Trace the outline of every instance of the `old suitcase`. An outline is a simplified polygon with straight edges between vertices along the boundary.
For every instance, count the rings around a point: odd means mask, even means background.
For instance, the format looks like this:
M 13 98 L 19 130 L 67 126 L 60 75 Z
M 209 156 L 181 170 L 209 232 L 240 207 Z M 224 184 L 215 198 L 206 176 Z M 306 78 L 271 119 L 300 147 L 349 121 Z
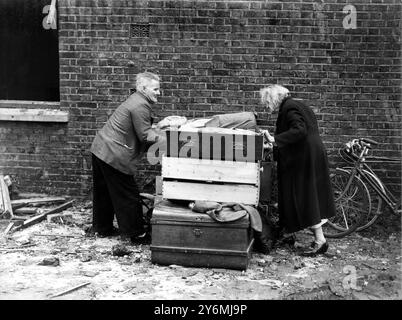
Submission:
M 167 200 L 159 200 L 155 205 L 152 216 L 151 222 L 152 228 L 151 261 L 157 264 L 166 265 L 175 264 L 184 266 L 238 269 L 243 270 L 247 269 L 253 243 L 253 239 L 248 216 L 234 222 L 220 223 L 215 221 L 206 214 L 192 212 L 186 205 L 179 205 Z

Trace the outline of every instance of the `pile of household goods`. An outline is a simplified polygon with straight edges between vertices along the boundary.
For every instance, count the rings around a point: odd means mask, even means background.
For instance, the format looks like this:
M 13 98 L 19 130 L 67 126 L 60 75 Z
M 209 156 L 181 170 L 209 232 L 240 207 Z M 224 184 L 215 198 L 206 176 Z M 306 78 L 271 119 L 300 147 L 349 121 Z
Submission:
M 167 143 L 167 152 L 162 158 L 162 194 L 156 198 L 151 221 L 152 229 L 151 259 L 153 263 L 164 264 L 176 264 L 188 266 L 233 268 L 246 270 L 249 260 L 256 235 L 260 235 L 262 230 L 262 221 L 257 208 L 260 200 L 261 170 L 264 158 L 263 135 L 259 132 L 254 112 L 239 113 L 216 115 L 211 118 L 188 120 L 184 117 L 172 116 L 165 118 L 156 125 L 160 129 L 166 131 Z

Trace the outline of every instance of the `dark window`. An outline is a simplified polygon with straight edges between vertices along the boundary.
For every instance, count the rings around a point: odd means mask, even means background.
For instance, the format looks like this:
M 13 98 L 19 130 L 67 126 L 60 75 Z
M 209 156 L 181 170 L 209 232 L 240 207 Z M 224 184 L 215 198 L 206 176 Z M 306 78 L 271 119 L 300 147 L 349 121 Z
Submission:
M 0 99 L 13 100 L 54 101 L 59 101 L 59 66 L 58 43 L 58 32 L 55 24 L 51 26 L 45 23 L 51 0 L 0 0 Z

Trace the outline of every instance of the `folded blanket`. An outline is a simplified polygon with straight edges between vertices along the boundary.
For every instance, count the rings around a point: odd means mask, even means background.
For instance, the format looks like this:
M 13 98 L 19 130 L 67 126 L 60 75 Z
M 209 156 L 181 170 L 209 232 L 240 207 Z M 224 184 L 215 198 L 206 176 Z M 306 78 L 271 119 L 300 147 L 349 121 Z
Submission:
M 237 203 L 221 203 L 210 201 L 196 201 L 189 204 L 189 207 L 194 211 L 200 213 L 205 213 L 209 215 L 214 220 L 221 223 L 230 222 L 236 221 L 244 217 L 248 214 L 250 218 L 250 224 L 253 229 L 259 232 L 263 231 L 262 230 L 262 223 L 260 215 L 257 209 L 249 205 L 245 205 Z
M 259 232 L 262 232 L 262 221 L 260 215 L 258 211 L 255 207 L 248 205 L 239 204 L 242 208 L 248 212 L 250 219 L 251 227 L 255 230 Z
M 211 210 L 206 212 L 210 217 L 216 221 L 221 222 L 229 222 L 236 221 L 246 216 L 248 211 L 244 210 L 235 211 L 230 208 L 224 208 L 220 211 L 215 210 Z

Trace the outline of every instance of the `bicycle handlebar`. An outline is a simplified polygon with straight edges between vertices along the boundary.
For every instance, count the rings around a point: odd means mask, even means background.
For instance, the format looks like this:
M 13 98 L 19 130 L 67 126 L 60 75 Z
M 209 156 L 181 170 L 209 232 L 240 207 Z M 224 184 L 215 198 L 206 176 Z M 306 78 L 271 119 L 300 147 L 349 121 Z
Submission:
M 380 161 L 385 162 L 400 163 L 400 159 L 384 157 L 368 156 L 368 151 L 373 148 L 370 146 L 380 144 L 372 139 L 364 138 L 356 138 L 358 139 L 353 139 L 345 143 L 344 147 L 339 148 L 338 152 L 342 159 L 351 164 L 356 162 L 356 161 L 360 160 L 365 162 L 367 160 L 371 162 L 376 162 Z
M 358 139 L 353 139 L 345 144 L 345 148 L 348 153 L 350 153 L 358 158 L 362 156 L 367 155 L 367 152 L 365 152 L 359 156 L 357 153 L 363 151 L 364 148 L 368 149 L 372 149 L 371 145 L 378 145 L 378 142 L 368 138 L 356 138 Z
M 347 149 L 351 149 L 356 146 L 361 147 L 359 148 L 366 147 L 369 149 L 371 149 L 371 145 L 378 145 L 378 142 L 368 138 L 357 138 L 359 139 L 354 139 L 346 143 L 346 147 Z
M 377 144 L 379 143 L 371 139 L 367 138 L 360 138 L 359 140 L 364 142 L 367 143 L 375 145 L 379 145 Z

